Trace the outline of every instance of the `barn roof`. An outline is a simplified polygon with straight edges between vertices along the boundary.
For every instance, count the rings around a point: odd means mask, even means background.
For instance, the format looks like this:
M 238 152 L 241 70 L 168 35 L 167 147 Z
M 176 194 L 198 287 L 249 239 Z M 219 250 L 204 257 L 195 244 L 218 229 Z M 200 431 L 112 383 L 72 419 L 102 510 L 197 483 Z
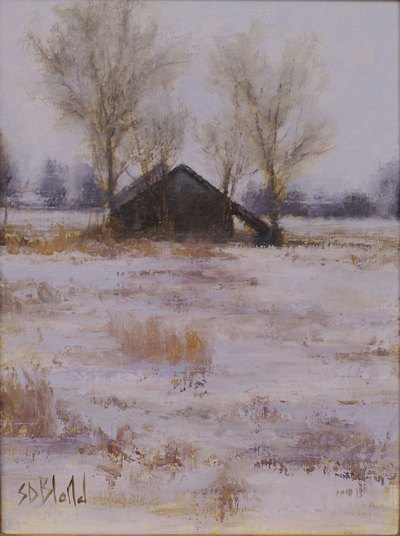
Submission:
M 158 183 L 165 177 L 162 166 L 157 166 L 148 173 L 143 175 L 139 178 L 131 185 L 125 188 L 116 194 L 114 198 L 114 206 L 116 210 L 141 194 L 151 186 Z M 242 221 L 249 226 L 259 234 L 268 234 L 270 230 L 270 226 L 238 203 L 232 201 L 231 206 L 232 215 L 237 217 Z M 188 166 L 184 164 L 180 164 L 167 173 L 167 177 L 170 178 L 180 172 L 184 172 L 190 177 L 204 188 L 212 192 L 216 197 L 223 198 L 224 194 L 214 186 Z
M 148 186 L 156 183 L 163 178 L 162 166 L 157 166 L 148 173 L 143 175 L 137 179 L 131 184 L 120 191 L 114 196 L 114 206 L 117 210 L 123 205 L 135 198 L 148 188 Z

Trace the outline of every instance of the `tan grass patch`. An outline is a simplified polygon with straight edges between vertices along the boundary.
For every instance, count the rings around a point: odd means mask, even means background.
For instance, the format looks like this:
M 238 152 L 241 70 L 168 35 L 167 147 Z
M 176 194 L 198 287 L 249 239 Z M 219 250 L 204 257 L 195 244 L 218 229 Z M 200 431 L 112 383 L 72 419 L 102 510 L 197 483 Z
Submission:
M 6 251 L 11 254 L 30 254 L 34 253 L 38 254 L 51 256 L 55 253 L 68 252 L 81 252 L 92 256 L 109 257 L 113 258 L 120 255 L 124 252 L 130 253 L 139 256 L 151 256 L 155 255 L 157 251 L 155 246 L 150 240 L 144 239 L 130 239 L 119 242 L 114 239 L 112 235 L 112 230 L 103 225 L 98 226 L 86 231 L 66 230 L 64 226 L 60 225 L 57 228 L 57 233 L 54 237 L 47 239 L 38 235 L 36 231 L 31 231 L 28 238 L 17 232 L 6 233 L 5 238 Z
M 195 366 L 209 366 L 212 362 L 212 357 L 209 345 L 205 338 L 194 330 L 188 327 L 183 334 L 179 334 L 171 328 L 164 326 L 159 318 L 151 317 L 144 322 L 140 322 L 130 313 L 123 315 L 109 313 L 108 333 L 117 340 L 122 351 L 136 359 L 148 360 L 160 363 L 167 363 L 172 365 L 182 363 L 189 363 Z
M 3 436 L 19 436 L 50 437 L 55 435 L 56 427 L 56 422 L 53 391 L 48 382 L 44 370 L 35 368 L 29 373 L 22 368 L 19 375 L 14 367 L 13 367 L 4 371 L 0 389 L 1 399 L 1 432 Z
M 27 254 L 36 253 L 43 255 L 51 255 L 56 252 L 62 252 L 67 250 L 69 243 L 80 233 L 76 232 L 67 232 L 64 227 L 60 225 L 56 236 L 50 239 L 41 238 L 35 231 L 32 231 L 31 236 L 26 237 L 17 232 L 7 233 L 5 237 L 6 248 L 8 253 L 12 254 L 27 253 Z
M 221 474 L 212 484 L 210 489 L 205 492 L 205 502 L 206 512 L 214 517 L 218 521 L 223 523 L 227 515 L 232 516 L 237 515 L 240 509 L 240 501 L 241 497 L 246 491 L 245 483 L 235 478 L 228 476 L 225 474 Z
M 133 238 L 116 234 L 112 228 L 103 224 L 84 230 L 68 230 L 62 225 L 57 225 L 55 236 L 47 239 L 40 235 L 31 227 L 27 236 L 16 230 L 9 230 L 5 235 L 5 244 L 7 252 L 11 254 L 30 254 L 34 253 L 49 256 L 55 253 L 78 251 L 93 256 L 109 257 L 113 258 L 125 252 L 137 256 L 154 256 L 158 254 L 158 249 L 154 241 L 147 237 Z M 198 259 L 203 258 L 234 258 L 234 256 L 224 251 L 222 247 L 205 241 L 197 241 L 189 238 L 183 245 L 174 244 L 167 252 L 172 255 Z

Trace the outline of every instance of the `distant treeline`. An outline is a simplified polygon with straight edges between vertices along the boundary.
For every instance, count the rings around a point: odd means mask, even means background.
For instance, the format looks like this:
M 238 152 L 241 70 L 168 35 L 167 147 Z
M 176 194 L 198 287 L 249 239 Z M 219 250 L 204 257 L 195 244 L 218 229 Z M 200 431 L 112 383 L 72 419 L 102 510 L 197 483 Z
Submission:
M 104 207 L 105 201 L 105 195 L 102 187 L 91 166 L 82 162 L 76 163 L 70 166 L 60 163 L 54 159 L 48 158 L 45 162 L 38 177 L 36 179 L 37 187 L 35 191 L 36 197 L 36 202 L 32 201 L 31 197 L 27 202 L 24 194 L 24 190 L 19 181 L 11 181 L 8 187 L 9 206 L 17 206 L 35 204 L 49 208 L 65 209 L 90 208 Z
M 377 171 L 375 179 L 375 186 L 372 193 L 360 192 L 348 192 L 334 198 L 316 197 L 311 198 L 301 191 L 289 189 L 281 206 L 281 216 L 291 215 L 305 217 L 350 217 L 359 218 L 376 216 L 385 218 L 400 217 L 400 181 L 399 160 L 393 159 L 380 167 Z M 86 163 L 81 162 L 68 166 L 48 157 L 43 165 L 40 174 L 36 179 L 37 185 L 36 194 L 40 201 L 40 205 L 50 208 L 67 209 L 84 209 L 105 207 L 106 202 L 105 193 L 92 167 Z M 250 182 L 242 195 L 242 203 L 257 216 L 269 215 L 271 206 L 268 190 L 265 186 L 257 186 L 254 182 Z M 21 206 L 19 189 L 14 187 L 12 168 L 7 158 L 6 152 L 2 150 L 0 157 L 2 184 L 1 193 L 3 198 L 8 200 L 8 206 Z
M 39 185 L 37 192 L 44 200 L 46 206 L 59 208 L 63 207 L 86 208 L 100 207 L 104 205 L 105 198 L 103 190 L 97 179 L 91 166 L 86 163 L 80 163 L 68 166 L 59 163 L 55 160 L 48 158 L 44 166 L 39 181 Z
M 294 190 L 288 191 L 285 199 L 282 204 L 281 211 L 282 216 L 289 215 L 305 217 L 350 217 L 359 218 L 376 216 L 385 218 L 400 217 L 400 186 L 399 161 L 393 160 L 379 168 L 373 193 L 368 194 L 360 191 L 347 193 L 330 199 L 319 197 L 309 198 L 302 192 Z M 254 183 L 250 183 L 243 196 L 243 204 L 250 210 L 259 216 L 268 214 L 270 203 L 269 194 L 266 187 L 257 187 Z

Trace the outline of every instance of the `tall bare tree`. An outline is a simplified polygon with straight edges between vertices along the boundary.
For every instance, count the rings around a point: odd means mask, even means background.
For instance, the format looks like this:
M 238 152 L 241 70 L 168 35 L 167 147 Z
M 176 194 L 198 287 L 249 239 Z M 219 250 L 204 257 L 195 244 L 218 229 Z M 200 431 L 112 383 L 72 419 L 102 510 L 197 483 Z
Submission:
M 58 21 L 52 26 L 49 37 L 44 40 L 32 32 L 28 32 L 28 38 L 41 68 L 48 99 L 61 113 L 62 118 L 77 119 L 85 128 L 94 158 L 96 168 L 101 170 L 102 184 L 106 192 L 109 207 L 113 209 L 113 197 L 119 178 L 126 168 L 134 151 L 125 148 L 132 145 L 134 134 L 139 126 L 137 111 L 140 104 L 150 98 L 160 87 L 167 88 L 176 80 L 184 59 L 183 49 L 162 35 L 155 21 L 150 17 L 142 3 L 136 0 L 89 0 L 55 8 Z
M 162 168 L 163 173 L 167 173 L 175 164 L 178 156 L 183 146 L 189 113 L 182 103 L 175 103 L 165 95 L 161 95 L 157 103 L 150 106 L 145 106 L 140 112 L 140 125 L 135 134 L 135 145 L 137 149 L 137 159 L 140 165 L 142 174 L 146 174 L 153 169 L 157 167 Z
M 141 171 L 147 183 L 149 192 L 152 197 L 153 210 L 163 231 L 167 231 L 169 223 L 168 204 L 168 187 L 164 179 L 175 164 L 178 156 L 183 146 L 189 113 L 182 103 L 175 103 L 165 95 L 160 95 L 157 104 L 141 107 L 139 115 L 141 124 L 135 133 L 135 149 L 137 153 L 134 159 L 139 162 Z M 155 195 L 152 186 L 156 181 L 161 191 L 159 196 Z
M 230 207 L 238 183 L 242 178 L 250 173 L 250 167 L 251 161 L 246 142 L 246 133 L 243 129 L 236 110 L 224 109 L 222 113 L 216 115 L 209 121 L 201 126 L 197 138 L 205 158 L 208 163 L 216 173 L 219 180 L 219 186 L 225 198 L 225 222 L 228 226 Z
M 270 217 L 274 239 L 279 241 L 280 233 L 279 224 L 281 204 L 285 198 L 288 183 L 301 169 L 305 164 L 322 155 L 331 148 L 332 130 L 328 121 L 319 114 L 318 107 L 318 97 L 324 87 L 324 79 L 318 54 L 318 44 L 315 38 L 302 38 L 288 43 L 282 55 L 281 61 L 274 65 L 263 51 L 261 40 L 255 28 L 218 41 L 215 50 L 210 57 L 211 74 L 210 79 L 212 86 L 224 96 L 229 98 L 235 112 L 240 118 L 241 128 L 238 135 L 242 136 L 244 131 L 248 140 L 248 151 L 254 165 L 263 173 L 270 199 Z

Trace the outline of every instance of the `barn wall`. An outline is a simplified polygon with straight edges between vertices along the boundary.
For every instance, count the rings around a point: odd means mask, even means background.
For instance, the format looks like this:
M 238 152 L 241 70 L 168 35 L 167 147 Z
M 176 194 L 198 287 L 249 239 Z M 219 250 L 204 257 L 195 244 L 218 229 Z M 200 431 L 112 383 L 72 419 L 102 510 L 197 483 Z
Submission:
M 162 181 L 152 188 L 153 195 L 147 190 L 137 197 L 120 208 L 118 215 L 124 222 L 126 226 L 134 231 L 147 231 L 161 223 L 157 215 L 162 214 L 163 206 L 167 207 L 169 221 L 173 224 L 173 228 L 176 235 L 222 236 L 233 232 L 233 220 L 231 216 L 228 221 L 228 233 L 224 227 L 224 201 L 216 192 L 203 186 L 184 171 L 180 170 L 169 176 L 167 180 Z
M 179 170 L 170 180 L 169 204 L 170 217 L 174 223 L 175 233 L 183 233 L 189 231 L 192 233 L 202 233 L 214 235 L 219 235 L 224 234 L 224 200 L 215 192 L 206 188 L 184 172 Z M 231 218 L 231 232 L 233 229 L 233 223 Z

